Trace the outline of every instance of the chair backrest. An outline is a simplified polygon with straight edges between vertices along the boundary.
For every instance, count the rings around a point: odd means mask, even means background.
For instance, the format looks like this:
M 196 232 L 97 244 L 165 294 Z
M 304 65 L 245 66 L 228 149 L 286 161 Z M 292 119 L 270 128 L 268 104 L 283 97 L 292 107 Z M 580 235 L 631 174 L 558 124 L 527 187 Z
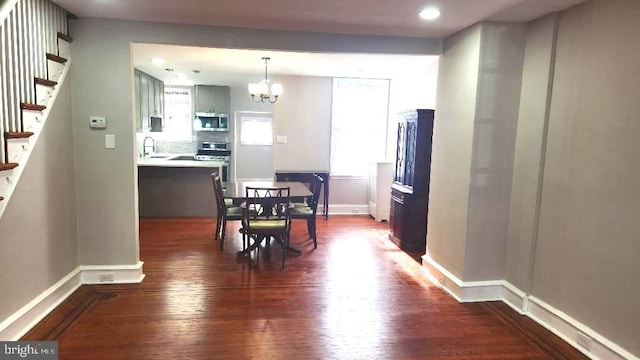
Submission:
M 311 184 L 311 189 L 312 195 L 310 203 L 308 204 L 312 210 L 314 215 L 316 214 L 318 204 L 320 196 L 320 192 L 322 188 L 323 184 L 323 180 L 322 177 L 321 177 L 316 174 L 314 174 L 314 178 L 312 183 Z
M 245 215 L 245 221 L 249 223 L 252 221 L 267 220 L 284 220 L 287 225 L 290 219 L 290 187 L 277 188 L 269 187 L 246 187 L 244 206 L 247 211 L 244 211 Z
M 218 213 L 218 216 L 226 214 L 226 207 L 224 203 L 224 195 L 220 177 L 216 172 L 211 174 L 216 204 L 216 208 Z

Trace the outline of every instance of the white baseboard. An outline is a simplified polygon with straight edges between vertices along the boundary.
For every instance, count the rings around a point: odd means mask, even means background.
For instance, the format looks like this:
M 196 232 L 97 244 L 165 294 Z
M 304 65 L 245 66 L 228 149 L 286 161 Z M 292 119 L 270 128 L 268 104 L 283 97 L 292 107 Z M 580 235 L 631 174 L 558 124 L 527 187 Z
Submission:
M 527 294 L 505 280 L 472 282 L 463 282 L 427 255 L 423 255 L 423 272 L 433 283 L 441 287 L 459 302 L 476 302 L 500 300 L 522 315 L 529 317 L 592 359 L 621 360 L 640 360 L 639 358 L 568 315 L 537 298 Z M 579 337 L 586 346 L 578 344 Z
M 336 204 L 329 204 L 329 215 L 368 215 L 368 205 L 364 204 L 360 205 Z M 318 206 L 318 212 L 320 212 L 324 205 L 321 202 Z
M 432 259 L 427 255 L 422 255 L 423 267 L 430 276 L 429 276 L 435 284 L 441 287 L 460 302 L 498 301 L 502 299 L 503 285 L 503 281 L 487 281 L 465 282 L 462 281 Z
M 509 306 L 522 315 L 526 315 L 528 307 L 528 298 L 525 292 L 522 291 L 506 281 L 504 281 L 503 297 L 502 301 Z
M 66 276 L 50 287 L 27 304 L 10 316 L 0 324 L 0 340 L 7 341 L 17 341 L 48 314 L 52 311 L 68 297 L 81 286 L 81 271 L 79 266 Z
M 82 284 L 106 284 L 117 283 L 121 284 L 128 283 L 141 283 L 145 275 L 143 274 L 142 269 L 143 262 L 139 262 L 134 265 L 104 265 L 82 266 Z
M 525 314 L 592 359 L 623 360 L 640 360 L 635 356 L 618 345 L 561 311 L 533 296 L 529 296 L 528 310 Z M 581 346 L 578 342 L 579 337 L 587 340 L 589 346 L 585 347 Z
M 79 266 L 70 273 L 36 297 L 31 301 L 6 319 L 0 323 L 0 341 L 17 341 L 33 327 L 78 289 L 82 284 L 106 284 L 139 283 L 145 278 L 142 269 L 143 261 L 133 265 Z M 113 281 L 101 281 L 101 275 L 113 275 Z

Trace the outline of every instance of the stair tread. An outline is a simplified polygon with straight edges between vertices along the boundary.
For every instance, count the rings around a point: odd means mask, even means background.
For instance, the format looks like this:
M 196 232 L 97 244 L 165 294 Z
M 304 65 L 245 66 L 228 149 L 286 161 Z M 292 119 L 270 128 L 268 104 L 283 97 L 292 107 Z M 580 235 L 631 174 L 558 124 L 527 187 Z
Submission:
M 67 59 L 64 58 L 56 55 L 47 53 L 46 56 L 47 59 L 53 61 L 63 64 L 67 62 Z
M 56 81 L 36 77 L 35 79 L 35 83 L 41 85 L 52 87 L 58 84 Z
M 73 38 L 63 33 L 59 32 L 57 33 L 57 37 L 66 41 L 70 43 L 73 42 Z
M 26 103 L 21 103 L 21 109 L 26 110 L 31 110 L 42 111 L 42 110 L 46 109 L 46 106 L 42 105 Z
M 35 134 L 32 132 L 26 131 L 28 132 L 5 132 L 5 137 L 6 139 L 10 139 L 27 138 Z
M 6 170 L 10 170 L 18 166 L 20 164 L 16 163 L 0 163 L 0 171 Z

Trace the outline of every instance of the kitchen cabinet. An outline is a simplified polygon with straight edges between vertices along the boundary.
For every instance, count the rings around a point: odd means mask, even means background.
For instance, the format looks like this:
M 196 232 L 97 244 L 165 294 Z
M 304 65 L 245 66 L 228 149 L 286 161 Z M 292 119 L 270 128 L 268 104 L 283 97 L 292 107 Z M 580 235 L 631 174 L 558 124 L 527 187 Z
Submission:
M 136 116 L 137 132 L 149 131 L 151 126 L 150 117 L 163 118 L 164 110 L 164 83 L 158 79 L 137 69 L 134 69 L 135 94 L 136 102 Z
M 195 85 L 195 111 L 200 112 L 222 114 L 230 114 L 230 87 L 226 86 L 204 85 Z
M 426 248 L 427 220 L 430 174 L 431 151 L 434 117 L 434 110 L 418 109 L 399 113 L 397 127 L 398 135 L 393 181 L 391 192 L 389 224 L 390 231 L 389 238 L 402 249 L 409 251 L 424 252 Z

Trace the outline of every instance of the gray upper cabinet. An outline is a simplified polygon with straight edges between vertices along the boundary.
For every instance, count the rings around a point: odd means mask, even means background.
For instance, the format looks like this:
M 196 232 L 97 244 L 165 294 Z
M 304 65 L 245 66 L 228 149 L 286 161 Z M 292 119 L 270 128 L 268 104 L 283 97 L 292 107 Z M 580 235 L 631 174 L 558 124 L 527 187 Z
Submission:
M 137 132 L 149 131 L 151 127 L 150 117 L 157 117 L 162 118 L 164 113 L 164 83 L 161 81 L 137 69 L 134 69 L 135 91 L 136 98 Z
M 195 85 L 195 112 L 202 112 L 222 114 L 229 114 L 230 108 L 230 88 L 227 86 L 201 85 Z

